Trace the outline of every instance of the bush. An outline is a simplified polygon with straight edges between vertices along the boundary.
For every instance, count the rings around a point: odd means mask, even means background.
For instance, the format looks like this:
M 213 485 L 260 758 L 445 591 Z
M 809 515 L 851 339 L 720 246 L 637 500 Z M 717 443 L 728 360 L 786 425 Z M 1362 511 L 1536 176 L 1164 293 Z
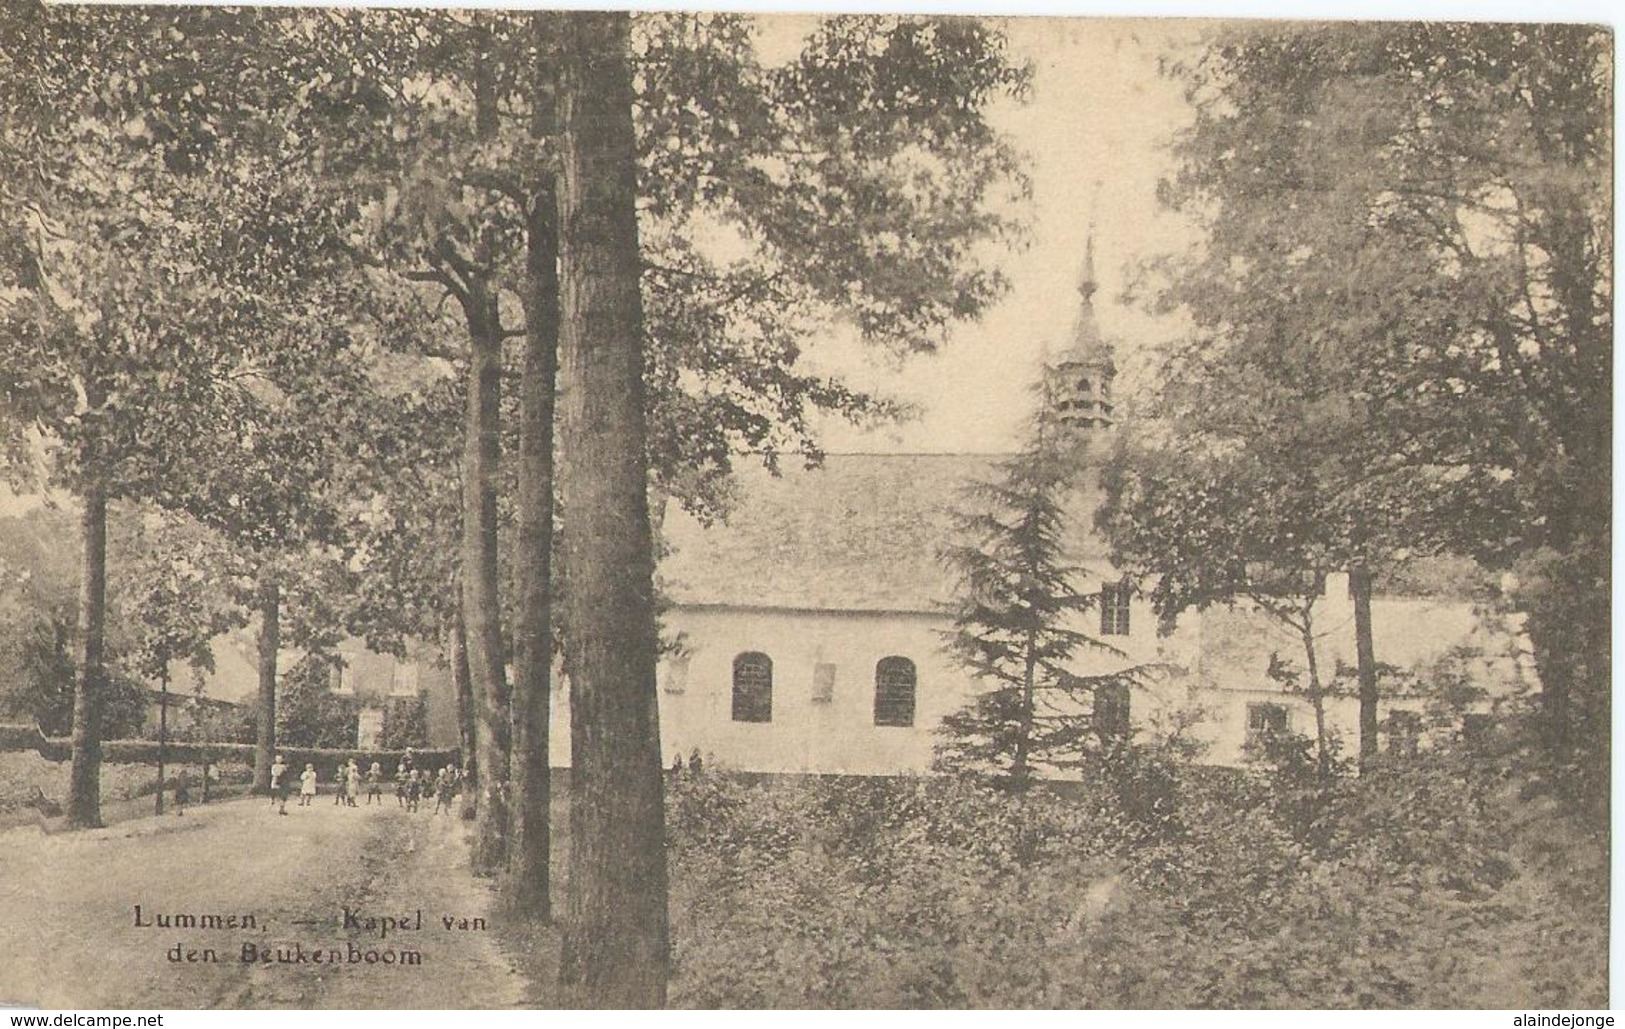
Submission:
M 379 746 L 391 749 L 426 746 L 428 737 L 427 718 L 427 698 L 424 692 L 411 697 L 391 697 L 386 700 L 382 727 L 378 740 Z
M 1306 835 L 1270 774 L 1159 765 L 1141 753 L 1081 784 L 1039 784 L 1022 797 L 951 779 L 749 778 L 714 773 L 677 782 L 668 803 L 675 969 L 672 1003 L 699 1007 L 1577 1007 L 1606 1004 L 1606 839 L 1575 831 L 1550 842 L 1565 816 L 1555 807 L 1529 822 L 1515 788 L 1443 751 L 1363 779 L 1337 778 Z M 1135 799 L 1135 782 L 1146 784 L 1145 804 Z
M 0 695 L 0 706 L 9 718 L 30 718 L 47 735 L 64 736 L 71 732 L 75 689 L 75 664 L 69 648 L 73 637 L 72 612 L 65 609 L 42 613 L 7 626 L 0 653 L 12 667 Z M 102 724 L 106 735 L 123 735 L 140 731 L 145 716 L 147 697 L 138 683 L 127 677 L 110 672 L 103 691 Z
M 285 674 L 279 684 L 279 696 L 276 711 L 276 738 L 296 746 L 322 748 L 353 748 L 357 742 L 357 698 L 336 696 L 332 691 L 333 659 L 325 655 L 313 654 L 307 656 Z

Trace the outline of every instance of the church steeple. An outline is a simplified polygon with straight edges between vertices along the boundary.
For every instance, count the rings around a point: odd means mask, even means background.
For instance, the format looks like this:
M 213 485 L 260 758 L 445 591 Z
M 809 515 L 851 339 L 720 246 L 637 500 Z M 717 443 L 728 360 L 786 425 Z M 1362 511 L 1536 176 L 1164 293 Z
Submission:
M 1095 279 L 1094 254 L 1094 243 L 1093 228 L 1087 238 L 1082 271 L 1077 289 L 1083 298 L 1085 307 L 1090 307 L 1092 303 L 1092 297 L 1097 287 Z
M 1094 232 L 1091 226 L 1077 289 L 1080 301 L 1067 344 L 1049 370 L 1052 382 L 1051 393 L 1059 421 L 1075 429 L 1094 430 L 1107 428 L 1114 423 L 1111 387 L 1116 371 L 1111 348 L 1100 331 L 1093 304 L 1093 297 L 1098 287 L 1095 273 L 1094 250 Z

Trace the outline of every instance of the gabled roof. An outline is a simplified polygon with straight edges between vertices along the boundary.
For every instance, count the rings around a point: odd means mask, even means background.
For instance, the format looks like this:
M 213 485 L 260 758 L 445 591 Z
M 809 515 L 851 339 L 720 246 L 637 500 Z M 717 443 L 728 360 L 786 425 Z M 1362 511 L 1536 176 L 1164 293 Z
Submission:
M 662 528 L 671 551 L 659 567 L 663 586 L 676 603 L 837 610 L 936 610 L 952 593 L 952 576 L 936 556 L 952 535 L 953 511 L 962 505 L 962 492 L 970 482 L 990 476 L 995 458 L 987 455 L 830 455 L 819 468 L 805 469 L 784 460 L 777 478 L 752 458 L 738 462 L 736 502 L 725 522 L 706 527 L 672 504 Z
M 737 503 L 725 523 L 705 527 L 673 505 L 668 508 L 663 529 L 671 551 L 659 567 L 667 597 L 679 604 L 857 611 L 938 611 L 952 596 L 955 576 L 937 559 L 941 548 L 954 541 L 954 512 L 966 509 L 965 487 L 996 476 L 997 455 L 937 454 L 830 454 L 819 468 L 806 470 L 785 461 L 779 478 L 754 463 L 739 462 Z

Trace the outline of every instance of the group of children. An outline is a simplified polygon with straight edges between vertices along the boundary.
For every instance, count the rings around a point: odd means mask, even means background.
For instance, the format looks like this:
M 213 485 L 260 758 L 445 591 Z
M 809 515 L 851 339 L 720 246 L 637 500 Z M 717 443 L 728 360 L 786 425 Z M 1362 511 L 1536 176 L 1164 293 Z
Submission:
M 456 768 L 450 765 L 443 766 L 438 773 L 413 769 L 404 769 L 404 765 L 397 769 L 395 780 L 395 789 L 398 805 L 412 812 L 418 811 L 419 801 L 423 796 L 432 794 L 435 799 L 434 814 L 450 811 L 453 798 L 458 790 L 462 777 Z
M 435 799 L 434 813 L 449 812 L 463 776 L 449 763 L 438 771 L 416 769 L 414 753 L 409 748 L 393 775 L 398 806 L 415 813 L 423 796 L 431 794 Z M 367 791 L 367 804 L 382 803 L 384 771 L 380 762 L 374 761 L 366 773 L 362 773 L 357 761 L 353 758 L 338 766 L 333 777 L 335 806 L 358 807 L 357 800 L 364 781 Z M 277 755 L 271 767 L 271 799 L 279 814 L 286 815 L 286 803 L 292 784 L 288 768 L 282 755 Z M 299 806 L 311 806 L 317 794 L 319 777 L 313 763 L 307 763 L 299 777 Z

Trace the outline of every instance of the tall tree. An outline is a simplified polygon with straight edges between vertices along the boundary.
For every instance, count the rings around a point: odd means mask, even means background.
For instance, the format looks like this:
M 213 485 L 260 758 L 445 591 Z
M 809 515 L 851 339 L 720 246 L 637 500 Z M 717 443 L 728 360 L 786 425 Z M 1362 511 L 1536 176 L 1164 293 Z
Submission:
M 543 173 L 529 201 L 525 230 L 526 260 L 522 298 L 525 314 L 525 348 L 520 393 L 517 505 L 519 521 L 515 561 L 519 595 L 514 651 L 511 847 L 510 862 L 515 902 L 522 910 L 542 920 L 551 919 L 550 824 L 550 702 L 554 648 L 552 560 L 555 496 L 554 483 L 555 395 L 559 353 L 558 200 L 554 176 Z M 539 148 L 553 137 L 554 66 L 552 17 L 539 12 L 529 15 L 535 70 L 531 132 Z
M 1609 166 L 1611 62 L 1607 35 L 1581 26 L 1414 25 L 1260 26 L 1226 33 L 1182 73 L 1196 112 L 1194 127 L 1176 145 L 1180 164 L 1164 195 L 1199 218 L 1208 233 L 1201 255 L 1176 267 L 1165 297 L 1188 310 L 1197 329 L 1181 360 L 1184 379 L 1209 383 L 1210 410 L 1233 437 L 1300 453 L 1299 468 L 1313 461 L 1326 500 L 1320 525 L 1342 538 L 1341 566 L 1376 572 L 1397 549 L 1454 550 L 1521 573 L 1517 603 L 1527 609 L 1544 689 L 1548 741 L 1560 764 L 1576 739 L 1594 770 L 1607 743 L 1596 718 L 1607 709 L 1609 592 L 1597 573 L 1608 550 L 1611 289 Z M 1361 668 L 1368 700 L 1373 669 Z
M 637 174 L 627 13 L 563 15 L 559 112 L 562 148 L 560 191 L 562 430 L 561 501 L 575 530 L 566 529 L 562 552 L 566 618 L 566 666 L 571 680 L 572 750 L 570 873 L 559 982 L 571 1002 L 588 1007 L 650 1008 L 664 1006 L 669 952 L 662 771 L 655 680 L 657 646 L 653 586 L 653 545 L 649 520 L 642 306 L 637 216 Z
M 1090 736 L 1094 690 L 1107 683 L 1120 683 L 1133 675 L 1082 677 L 1073 666 L 1079 650 L 1089 648 L 1120 655 L 1116 649 L 1081 630 L 1082 613 L 1099 602 L 1099 595 L 1081 592 L 1077 585 L 1084 570 L 1071 564 L 1066 529 L 1075 516 L 1077 455 L 1081 440 L 1059 421 L 1047 387 L 1041 386 L 1027 441 L 1019 453 L 998 463 L 996 478 L 969 486 L 957 530 L 963 541 L 944 549 L 942 558 L 960 579 L 948 649 L 973 675 L 989 685 L 968 707 L 943 719 L 934 764 L 942 770 L 991 776 L 1017 793 L 1026 790 L 1039 771 L 1077 763 Z
M 74 755 L 68 810 L 72 825 L 99 824 L 99 694 L 105 683 L 107 507 L 120 497 L 160 496 L 166 472 L 188 464 L 178 453 L 242 362 L 234 342 L 215 330 L 234 315 L 233 297 L 213 279 L 199 275 L 202 252 L 212 248 L 217 185 L 173 136 L 160 139 L 153 94 L 165 95 L 161 74 L 188 45 L 157 29 L 168 16 L 148 11 L 93 12 L 22 5 L 6 9 L 0 63 L 0 161 L 5 167 L 0 207 L 0 318 L 4 318 L 3 409 L 9 471 L 31 483 L 37 441 L 45 441 L 50 485 L 69 488 L 81 502 L 82 553 Z
M 498 283 L 489 246 L 477 245 L 473 257 L 463 257 L 456 242 L 444 236 L 437 245 L 467 320 L 470 354 L 468 370 L 461 597 L 466 635 L 466 651 L 477 701 L 475 785 L 481 796 L 471 863 L 477 874 L 493 874 L 506 866 L 510 827 L 512 710 L 506 667 L 507 651 L 501 617 L 497 500 L 504 333 L 500 313 Z M 478 19 L 470 32 L 467 57 L 472 63 L 473 133 L 477 142 L 488 143 L 495 139 L 500 115 L 495 77 L 497 56 L 490 23 Z
M 494 292 L 477 281 L 469 283 L 464 307 L 470 322 L 471 353 L 468 370 L 461 591 L 467 657 L 477 705 L 475 783 L 480 799 L 473 865 L 478 872 L 489 875 L 505 864 L 510 748 L 510 713 L 499 592 L 497 497 L 497 465 L 500 447 L 499 422 L 502 369 L 500 326 Z
M 1317 767 L 1323 777 L 1332 773 L 1335 750 L 1324 707 L 1331 685 L 1321 666 L 1315 614 L 1329 568 L 1337 567 L 1341 551 L 1337 542 L 1327 544 L 1321 523 L 1325 504 L 1313 472 L 1269 462 L 1226 441 L 1211 447 L 1198 431 L 1158 425 L 1168 443 L 1129 435 L 1108 463 L 1102 478 L 1106 497 L 1096 519 L 1111 544 L 1114 562 L 1128 574 L 1148 584 L 1151 604 L 1166 627 L 1184 613 L 1217 605 L 1259 611 L 1286 627 L 1303 650 L 1302 670 L 1272 660 L 1278 678 L 1292 678 L 1309 701 L 1315 714 Z

